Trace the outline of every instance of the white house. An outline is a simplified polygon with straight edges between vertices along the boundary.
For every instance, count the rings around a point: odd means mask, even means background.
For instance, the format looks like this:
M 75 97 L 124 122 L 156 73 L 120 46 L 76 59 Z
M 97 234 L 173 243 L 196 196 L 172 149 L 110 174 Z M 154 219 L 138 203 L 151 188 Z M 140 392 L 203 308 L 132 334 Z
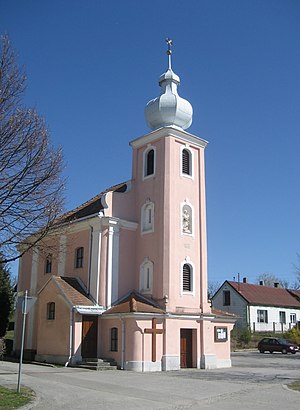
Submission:
M 218 309 L 237 315 L 239 318 L 236 323 L 236 327 L 242 328 L 247 327 L 252 331 L 272 331 L 277 332 L 286 331 L 294 327 L 296 323 L 300 321 L 300 291 L 297 291 L 280 288 L 275 283 L 273 287 L 248 283 L 245 277 L 242 283 L 231 281 L 225 281 L 212 298 L 212 307 Z

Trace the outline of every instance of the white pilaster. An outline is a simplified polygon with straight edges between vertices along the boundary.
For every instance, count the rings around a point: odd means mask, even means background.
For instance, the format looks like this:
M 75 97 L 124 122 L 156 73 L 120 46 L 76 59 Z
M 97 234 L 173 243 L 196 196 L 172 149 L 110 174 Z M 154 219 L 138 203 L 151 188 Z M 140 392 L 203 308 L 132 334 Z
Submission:
M 61 235 L 60 238 L 59 248 L 58 265 L 58 274 L 59 276 L 63 276 L 65 275 L 65 271 L 66 253 L 66 247 L 67 239 L 66 235 Z
M 101 222 L 99 219 L 99 224 L 95 225 L 96 226 L 91 227 L 91 236 L 92 234 L 91 243 L 90 268 L 90 272 L 89 291 L 94 300 L 99 304 L 99 292 L 100 270 L 101 248 L 101 233 L 102 235 L 101 226 Z
M 38 267 L 39 253 L 38 249 L 37 248 L 33 248 L 32 255 L 31 278 L 30 285 L 29 296 L 36 296 L 37 288 Z M 26 330 L 26 346 L 25 344 L 26 349 L 32 349 L 33 341 L 33 332 L 35 312 L 35 307 L 33 306 L 27 315 Z

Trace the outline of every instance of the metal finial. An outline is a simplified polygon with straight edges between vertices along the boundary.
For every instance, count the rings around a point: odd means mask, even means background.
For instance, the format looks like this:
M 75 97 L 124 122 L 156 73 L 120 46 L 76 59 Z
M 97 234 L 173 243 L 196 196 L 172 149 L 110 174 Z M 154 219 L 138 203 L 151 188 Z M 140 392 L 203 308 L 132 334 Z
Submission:
M 172 54 L 171 46 L 173 45 L 172 43 L 172 39 L 168 38 L 165 39 L 167 40 L 165 40 L 168 46 L 167 54 L 169 55 Z
M 166 41 L 168 48 L 167 52 L 168 58 L 169 67 L 167 68 L 171 69 L 171 58 L 172 52 L 171 48 L 173 44 L 172 39 L 171 40 L 168 36 L 165 41 Z

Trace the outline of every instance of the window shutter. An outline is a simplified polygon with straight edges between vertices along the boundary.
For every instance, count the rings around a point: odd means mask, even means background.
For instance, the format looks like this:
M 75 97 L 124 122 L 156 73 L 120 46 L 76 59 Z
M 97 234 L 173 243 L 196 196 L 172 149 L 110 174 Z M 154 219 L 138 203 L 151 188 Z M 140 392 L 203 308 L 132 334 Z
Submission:
M 182 154 L 182 173 L 190 175 L 190 154 L 188 150 L 187 149 L 183 149 Z
M 183 291 L 191 291 L 191 268 L 188 264 L 184 264 L 183 269 Z

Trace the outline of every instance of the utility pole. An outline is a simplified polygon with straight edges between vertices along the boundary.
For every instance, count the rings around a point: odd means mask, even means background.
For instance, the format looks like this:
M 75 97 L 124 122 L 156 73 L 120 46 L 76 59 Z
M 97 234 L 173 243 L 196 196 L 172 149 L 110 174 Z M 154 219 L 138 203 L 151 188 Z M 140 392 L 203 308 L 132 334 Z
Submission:
M 22 333 L 21 344 L 20 359 L 18 377 L 18 385 L 17 390 L 18 394 L 20 394 L 21 382 L 21 377 L 22 365 L 24 346 L 25 326 L 26 321 L 27 307 L 27 298 L 28 292 L 26 289 L 25 294 L 25 296 L 22 305 L 22 312 L 23 316 L 22 325 Z

